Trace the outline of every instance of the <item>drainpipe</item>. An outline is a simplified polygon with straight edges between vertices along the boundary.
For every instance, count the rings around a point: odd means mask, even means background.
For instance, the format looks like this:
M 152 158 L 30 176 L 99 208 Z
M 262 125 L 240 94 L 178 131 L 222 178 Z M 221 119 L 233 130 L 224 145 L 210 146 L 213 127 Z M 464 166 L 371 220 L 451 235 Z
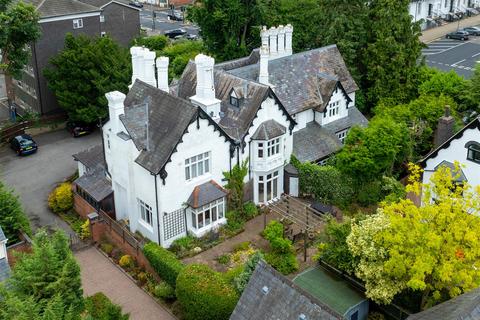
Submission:
M 158 205 L 158 196 L 157 179 L 157 175 L 153 174 L 152 174 L 154 177 L 155 195 L 156 206 L 157 222 L 158 241 L 158 243 L 161 247 L 161 242 L 160 225 L 160 219 Z

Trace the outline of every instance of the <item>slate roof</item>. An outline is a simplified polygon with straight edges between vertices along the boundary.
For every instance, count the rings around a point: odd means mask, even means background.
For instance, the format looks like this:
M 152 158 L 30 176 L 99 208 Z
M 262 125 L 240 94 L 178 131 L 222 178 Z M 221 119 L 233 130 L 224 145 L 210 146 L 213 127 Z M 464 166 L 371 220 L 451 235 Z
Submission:
M 173 153 L 190 123 L 194 121 L 198 115 L 199 109 L 186 100 L 176 97 L 137 79 L 127 95 L 124 103 L 125 107 L 125 114 L 119 117 L 124 125 L 138 150 L 142 150 L 135 161 L 144 168 L 153 173 L 158 174 L 170 159 L 171 154 Z M 147 113 L 146 102 L 148 102 L 148 119 L 149 131 L 148 148 L 147 145 L 146 133 Z
M 445 320 L 476 320 L 480 319 L 480 288 L 477 288 L 433 307 L 421 312 L 409 316 L 406 320 L 436 320 L 440 319 Z
M 299 161 L 304 162 L 308 161 L 313 162 L 320 160 L 341 149 L 343 145 L 336 136 L 321 126 L 316 122 L 314 121 L 307 124 L 305 128 L 293 133 L 293 153 Z
M 434 169 L 435 171 L 439 168 L 443 166 L 447 167 L 451 170 L 452 176 L 455 180 L 457 182 L 464 182 L 468 181 L 462 169 L 461 168 L 457 168 L 460 170 L 458 171 L 454 164 L 448 161 L 444 160 L 438 164 Z
M 254 133 L 251 138 L 253 140 L 270 140 L 274 138 L 282 135 L 286 133 L 286 128 L 273 119 L 271 119 L 266 121 L 261 124 L 260 125 Z
M 93 169 L 99 167 L 97 166 L 105 167 L 105 161 L 103 149 L 103 147 L 101 144 L 92 147 L 79 153 L 73 155 L 73 158 L 77 161 L 81 162 L 88 169 Z
M 349 107 L 348 112 L 348 116 L 329 123 L 322 126 L 323 128 L 327 130 L 331 133 L 334 134 L 357 125 L 363 127 L 368 126 L 368 121 L 362 113 L 355 107 Z
M 188 205 L 195 209 L 207 204 L 224 197 L 228 194 L 225 189 L 213 180 L 209 181 L 195 187 L 187 202 Z
M 291 115 L 312 108 L 318 108 L 322 109 L 328 101 L 338 80 L 348 94 L 355 91 L 359 88 L 358 87 L 350 74 L 340 53 L 336 45 L 332 45 L 299 53 L 269 61 L 268 67 L 269 73 L 269 82 L 274 88 L 273 90 L 281 102 Z M 228 72 L 242 78 L 254 81 L 258 81 L 259 71 L 259 65 L 256 63 L 229 70 Z
M 220 69 L 215 69 L 214 74 L 215 94 L 217 99 L 221 100 L 221 111 L 223 115 L 220 120 L 219 124 L 231 138 L 241 140 L 247 132 L 262 102 L 269 96 L 273 96 L 273 93 L 268 86 L 255 82 L 243 79 L 225 72 Z M 194 61 L 190 61 L 187 65 L 181 77 L 178 82 L 177 93 L 179 97 L 187 99 L 195 95 L 196 81 L 196 69 Z M 233 88 L 242 88 L 242 93 L 243 97 L 240 100 L 240 107 L 235 107 L 230 104 L 230 93 Z
M 231 316 L 229 320 L 268 320 L 289 319 L 298 320 L 302 314 L 309 320 L 327 320 L 342 319 L 342 316 L 319 301 L 268 265 L 263 261 L 260 260 Z
M 41 19 L 61 16 L 78 14 L 94 12 L 101 12 L 100 8 L 80 1 L 74 0 L 23 0 L 25 3 L 32 4 L 36 9 L 40 16 L 40 23 Z
M 106 178 L 104 168 L 99 167 L 86 173 L 80 177 L 73 182 L 88 193 L 95 201 L 99 202 L 103 200 L 107 197 L 113 192 L 111 182 L 110 180 Z
M 367 300 L 362 294 L 348 285 L 348 283 L 343 280 L 333 276 L 320 266 L 319 266 L 308 269 L 294 278 L 293 282 L 334 310 L 343 315 L 344 315 L 353 307 Z
M 11 273 L 10 267 L 8 263 L 6 258 L 1 258 L 0 261 L 0 283 L 9 278 Z
M 138 11 L 141 11 L 141 9 L 130 5 L 129 2 L 130 1 L 122 0 L 80 0 L 81 2 L 97 7 L 102 8 L 107 5 L 113 2 L 114 3 L 121 4 L 119 5 L 125 6 Z
M 7 240 L 7 239 L 0 225 L 0 242 Z

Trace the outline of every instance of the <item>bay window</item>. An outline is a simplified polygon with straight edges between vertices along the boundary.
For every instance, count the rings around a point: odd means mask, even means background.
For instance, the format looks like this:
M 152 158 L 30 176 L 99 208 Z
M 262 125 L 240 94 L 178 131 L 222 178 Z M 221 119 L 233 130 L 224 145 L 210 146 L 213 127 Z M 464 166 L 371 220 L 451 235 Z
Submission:
M 206 152 L 190 158 L 185 160 L 185 179 L 188 180 L 192 179 L 210 172 L 210 152 Z
M 225 208 L 225 204 L 224 197 L 220 199 L 212 202 L 196 209 L 192 209 L 191 215 L 192 227 L 197 230 L 211 225 L 215 222 L 223 218 L 224 218 Z
M 278 154 L 280 151 L 280 138 L 276 138 L 267 142 L 267 156 L 269 157 Z

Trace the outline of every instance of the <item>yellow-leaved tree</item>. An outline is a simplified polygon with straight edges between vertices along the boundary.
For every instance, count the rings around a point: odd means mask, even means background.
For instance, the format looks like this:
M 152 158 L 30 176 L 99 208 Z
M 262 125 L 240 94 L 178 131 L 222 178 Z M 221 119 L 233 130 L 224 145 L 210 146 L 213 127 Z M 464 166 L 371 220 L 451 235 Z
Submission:
M 383 203 L 375 214 L 362 221 L 353 224 L 351 232 L 347 239 L 349 250 L 360 259 L 355 274 L 365 282 L 367 296 L 377 302 L 386 304 L 391 302 L 395 295 L 408 288 L 422 293 L 421 309 L 426 308 L 480 286 L 480 187 L 473 188 L 465 182 L 458 183 L 460 169 L 459 164 L 455 162 L 455 170 L 442 166 L 433 174 L 430 182 L 424 185 L 420 181 L 421 170 L 417 165 L 410 164 L 411 177 L 407 190 L 417 195 L 422 194 L 422 207 L 417 207 L 409 198 L 392 203 Z

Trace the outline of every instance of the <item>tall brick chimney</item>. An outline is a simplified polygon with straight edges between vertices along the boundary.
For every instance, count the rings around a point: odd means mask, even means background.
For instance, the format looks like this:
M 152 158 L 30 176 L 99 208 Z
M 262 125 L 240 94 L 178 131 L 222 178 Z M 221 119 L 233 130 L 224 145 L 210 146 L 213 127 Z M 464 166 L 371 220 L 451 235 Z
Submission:
M 439 119 L 436 131 L 435 130 L 434 143 L 434 147 L 437 147 L 442 144 L 446 141 L 451 137 L 453 136 L 454 132 L 454 127 L 455 121 L 453 117 L 451 116 L 450 111 L 450 106 L 446 105 L 448 106 L 445 106 L 445 114 Z

